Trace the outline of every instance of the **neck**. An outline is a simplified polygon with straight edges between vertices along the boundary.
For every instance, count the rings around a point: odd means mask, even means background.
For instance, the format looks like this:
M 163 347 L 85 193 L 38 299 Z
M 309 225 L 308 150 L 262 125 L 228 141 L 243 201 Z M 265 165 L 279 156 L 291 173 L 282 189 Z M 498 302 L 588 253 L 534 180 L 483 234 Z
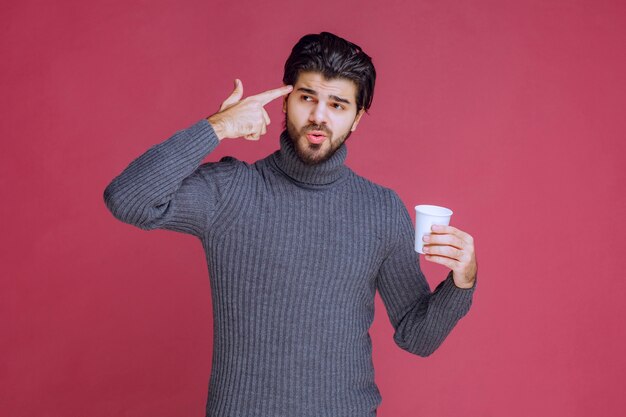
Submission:
M 270 158 L 274 165 L 286 175 L 296 182 L 305 185 L 329 185 L 345 177 L 349 173 L 349 168 L 344 164 L 347 154 L 347 148 L 343 143 L 332 156 L 327 160 L 316 164 L 310 165 L 304 163 L 297 154 L 294 143 L 285 129 L 280 136 L 280 149 L 271 155 Z

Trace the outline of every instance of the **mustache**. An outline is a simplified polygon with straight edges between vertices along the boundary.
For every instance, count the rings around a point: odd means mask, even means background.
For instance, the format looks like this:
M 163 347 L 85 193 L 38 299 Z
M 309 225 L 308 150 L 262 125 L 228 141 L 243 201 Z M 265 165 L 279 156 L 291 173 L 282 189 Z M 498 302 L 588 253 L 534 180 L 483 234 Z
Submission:
M 325 126 L 323 125 L 311 124 L 313 125 L 308 125 L 303 128 L 302 130 L 304 134 L 311 131 L 320 131 L 324 132 L 327 136 L 332 136 L 332 132 Z

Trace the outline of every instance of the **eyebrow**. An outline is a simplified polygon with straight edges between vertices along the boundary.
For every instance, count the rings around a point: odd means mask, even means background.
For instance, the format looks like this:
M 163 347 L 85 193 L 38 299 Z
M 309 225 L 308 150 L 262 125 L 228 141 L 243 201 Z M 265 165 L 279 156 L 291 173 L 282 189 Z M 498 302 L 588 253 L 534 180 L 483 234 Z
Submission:
M 351 105 L 351 102 L 347 99 L 334 95 L 329 95 L 329 98 L 334 101 L 342 103 L 349 105 Z M 307 88 L 303 87 L 299 87 L 296 91 L 302 91 L 317 97 L 318 93 L 314 90 Z

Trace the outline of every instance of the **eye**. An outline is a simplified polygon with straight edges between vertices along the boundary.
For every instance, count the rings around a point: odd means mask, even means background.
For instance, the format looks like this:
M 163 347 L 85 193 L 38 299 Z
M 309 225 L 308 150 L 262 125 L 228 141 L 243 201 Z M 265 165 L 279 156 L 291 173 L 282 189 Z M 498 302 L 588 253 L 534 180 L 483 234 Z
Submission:
M 310 101 L 309 99 L 313 100 L 312 99 L 311 97 L 306 95 L 302 95 L 301 97 L 303 101 Z
M 337 103 L 335 103 L 331 106 L 334 106 L 332 107 L 338 110 L 340 110 L 344 108 L 343 106 Z

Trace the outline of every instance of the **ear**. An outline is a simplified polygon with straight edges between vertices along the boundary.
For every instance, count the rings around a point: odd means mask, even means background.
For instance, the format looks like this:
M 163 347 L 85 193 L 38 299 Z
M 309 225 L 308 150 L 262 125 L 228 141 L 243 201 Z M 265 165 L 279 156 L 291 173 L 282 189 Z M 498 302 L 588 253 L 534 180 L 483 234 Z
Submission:
M 365 109 L 363 107 L 357 114 L 351 128 L 351 132 L 354 132 L 363 114 L 365 113 Z

